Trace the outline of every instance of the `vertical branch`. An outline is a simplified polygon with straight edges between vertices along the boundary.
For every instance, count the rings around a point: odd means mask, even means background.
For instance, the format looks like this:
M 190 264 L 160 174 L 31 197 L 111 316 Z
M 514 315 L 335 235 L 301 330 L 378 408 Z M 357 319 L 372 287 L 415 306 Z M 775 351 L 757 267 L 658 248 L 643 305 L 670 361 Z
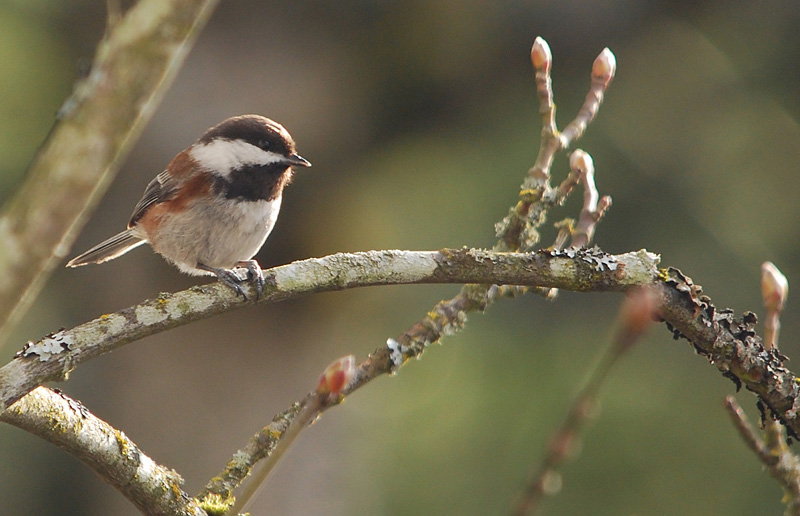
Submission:
M 550 176 L 550 170 L 555 153 L 563 147 L 563 142 L 559 140 L 557 126 L 555 118 L 556 110 L 552 88 L 551 70 L 552 64 L 552 55 L 548 44 L 543 38 L 537 37 L 531 49 L 531 60 L 535 70 L 535 81 L 537 97 L 539 101 L 542 126 L 540 149 L 536 160 L 529 172 L 527 177 L 535 182 L 527 187 L 541 187 L 548 184 Z
M 580 174 L 580 179 L 584 189 L 584 203 L 577 224 L 572 235 L 572 246 L 578 248 L 587 246 L 593 238 L 597 224 L 611 204 L 611 199 L 608 195 L 600 199 L 594 180 L 594 167 L 591 155 L 578 148 L 570 157 L 570 163 L 572 170 Z

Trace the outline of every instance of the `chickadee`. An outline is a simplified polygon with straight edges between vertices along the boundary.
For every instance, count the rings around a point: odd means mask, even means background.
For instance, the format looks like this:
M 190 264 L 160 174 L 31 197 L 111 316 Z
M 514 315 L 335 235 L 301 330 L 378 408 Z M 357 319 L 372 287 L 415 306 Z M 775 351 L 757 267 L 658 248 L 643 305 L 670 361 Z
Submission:
M 149 243 L 153 249 L 184 272 L 193 275 L 216 275 L 220 280 L 246 299 L 241 283 L 247 280 L 255 283 L 259 296 L 263 288 L 264 276 L 259 264 L 252 258 L 259 250 L 272 230 L 278 216 L 284 187 L 290 182 L 293 172 L 292 166 L 311 167 L 310 163 L 296 153 L 293 139 L 283 126 L 267 118 L 256 115 L 245 115 L 230 118 L 211 128 L 196 142 L 178 154 L 160 174 L 148 184 L 142 198 L 136 205 L 126 230 L 108 239 L 69 261 L 66 267 L 74 267 L 111 260 L 144 243 Z M 234 271 L 233 267 L 246 267 L 246 278 Z

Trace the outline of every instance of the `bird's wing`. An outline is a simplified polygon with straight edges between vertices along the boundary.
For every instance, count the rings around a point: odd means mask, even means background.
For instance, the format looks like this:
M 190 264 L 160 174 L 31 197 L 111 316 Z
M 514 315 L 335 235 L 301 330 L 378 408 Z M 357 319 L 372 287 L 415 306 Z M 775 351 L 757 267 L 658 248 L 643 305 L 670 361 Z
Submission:
M 135 206 L 133 213 L 128 224 L 128 229 L 134 226 L 148 209 L 152 205 L 164 202 L 173 197 L 177 189 L 178 183 L 170 172 L 169 168 L 159 174 L 148 184 L 142 197 Z

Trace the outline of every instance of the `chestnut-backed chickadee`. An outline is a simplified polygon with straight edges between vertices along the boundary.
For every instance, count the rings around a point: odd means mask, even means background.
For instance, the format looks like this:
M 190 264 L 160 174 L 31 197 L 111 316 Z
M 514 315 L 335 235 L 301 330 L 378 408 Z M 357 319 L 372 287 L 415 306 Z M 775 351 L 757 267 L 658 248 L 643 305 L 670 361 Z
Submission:
M 311 167 L 310 163 L 295 152 L 295 142 L 283 126 L 267 118 L 256 115 L 244 115 L 228 119 L 210 129 L 196 142 L 178 154 L 160 174 L 148 184 L 142 197 L 135 207 L 126 230 L 110 238 L 69 261 L 66 266 L 73 267 L 111 260 L 146 242 L 158 253 L 185 273 L 196 275 L 214 275 L 246 299 L 241 283 L 247 280 L 254 282 L 260 296 L 264 281 L 262 270 L 253 257 L 263 245 L 278 217 L 284 187 L 290 182 L 293 173 L 292 166 Z M 246 267 L 248 277 L 242 277 L 233 267 Z

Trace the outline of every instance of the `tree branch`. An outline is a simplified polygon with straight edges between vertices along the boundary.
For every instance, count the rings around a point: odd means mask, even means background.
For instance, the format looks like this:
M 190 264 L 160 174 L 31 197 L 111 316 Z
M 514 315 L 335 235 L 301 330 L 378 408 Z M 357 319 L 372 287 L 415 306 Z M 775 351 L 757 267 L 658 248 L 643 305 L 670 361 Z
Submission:
M 0 218 L 0 320 L 0 345 L 5 341 L 17 320 L 22 316 L 41 289 L 50 272 L 68 251 L 89 213 L 103 195 L 117 170 L 171 83 L 201 29 L 215 8 L 219 0 L 141 0 L 117 21 L 100 43 L 89 75 L 76 84 L 74 92 L 61 108 L 58 121 L 27 171 L 27 179 L 13 199 L 4 206 Z
M 0 420 L 18 427 L 42 438 L 62 448 L 83 462 L 119 491 L 145 514 L 153 516 L 205 516 L 206 512 L 181 489 L 182 479 L 178 473 L 157 464 L 142 452 L 126 435 L 95 416 L 80 403 L 58 392 L 42 387 L 33 390 L 11 408 L 0 415 Z
M 682 337 L 690 341 L 697 353 L 704 356 L 739 388 L 743 385 L 758 396 L 775 418 L 781 421 L 793 437 L 800 435 L 800 420 L 797 413 L 800 408 L 800 388 L 797 377 L 782 365 L 785 358 L 775 349 L 765 349 L 761 339 L 755 332 L 756 316 L 751 312 L 745 312 L 740 319 L 736 319 L 731 309 L 716 309 L 708 296 L 704 295 L 700 286 L 676 269 L 670 268 L 663 272 L 658 292 L 661 315 L 676 339 Z
M 312 266 L 299 276 L 293 273 L 286 275 L 286 296 L 265 297 L 264 301 L 275 301 L 304 293 L 361 286 L 353 283 L 353 276 L 363 274 L 368 284 L 398 283 L 398 277 L 404 282 L 448 282 L 452 280 L 434 274 L 442 265 L 456 265 L 459 260 L 473 266 L 488 259 L 491 269 L 456 281 L 476 281 L 486 283 L 466 285 L 454 299 L 440 303 L 422 320 L 360 364 L 357 376 L 342 396 L 381 374 L 393 371 L 411 357 L 419 355 L 428 344 L 463 325 L 466 312 L 483 309 L 498 296 L 499 289 L 493 284 L 504 282 L 493 274 L 504 269 L 503 256 L 483 251 L 446 251 L 431 259 L 431 255 L 410 263 L 395 263 L 396 271 L 387 273 L 394 277 L 384 278 L 382 270 L 373 275 L 374 264 L 369 253 L 340 256 L 355 259 L 342 270 L 317 269 L 320 262 L 334 258 L 301 262 Z M 41 381 L 62 379 L 78 363 L 132 340 L 200 318 L 245 305 L 225 287 L 211 285 L 172 295 L 163 295 L 157 300 L 110 315 L 69 331 L 60 331 L 26 347 L 15 360 L 0 370 L 0 391 L 9 394 L 3 408 Z M 494 251 L 511 251 L 530 249 L 539 241 L 538 228 L 543 224 L 548 210 L 564 201 L 578 181 L 580 172 L 575 170 L 555 189 L 550 188 L 550 170 L 554 154 L 570 145 L 597 113 L 603 95 L 590 94 L 573 124 L 579 124 L 582 129 L 563 136 L 557 132 L 549 72 L 551 57 L 548 49 L 544 62 L 536 56 L 537 45 L 546 47 L 546 43 L 538 37 L 532 53 L 544 129 L 540 152 L 520 191 L 520 200 L 505 219 L 495 226 L 499 240 Z M 622 277 L 632 273 L 645 275 L 644 283 L 652 280 L 657 257 L 641 250 L 640 258 L 647 263 L 642 271 L 626 270 L 627 263 L 615 263 L 614 258 L 595 250 L 562 252 L 557 249 L 539 254 L 553 258 L 568 258 L 566 262 L 551 268 L 552 279 L 583 268 L 587 274 L 577 281 L 568 280 L 577 289 L 585 288 L 600 276 L 597 272 L 608 268 L 610 285 L 616 285 Z M 224 498 L 213 488 L 202 496 L 202 503 L 220 510 L 227 508 L 230 492 L 249 472 L 252 464 L 242 464 L 237 453 L 221 478 L 230 472 L 230 482 L 220 486 Z M 254 438 L 256 454 L 268 455 L 273 462 L 278 455 L 273 450 L 284 433 L 273 433 L 268 426 L 267 439 Z M 305 413 L 309 403 L 307 399 L 275 420 L 291 426 L 298 412 Z M 32 355 L 39 356 L 39 365 L 25 374 L 23 361 L 30 365 Z M 132 333 L 124 333 L 127 319 L 135 323 Z M 613 70 L 604 77 L 603 91 L 613 75 Z M 270 276 L 271 282 L 278 287 L 280 276 Z M 597 90 L 597 82 L 593 68 L 592 89 Z M 210 287 L 211 298 L 196 298 L 194 294 L 208 295 Z M 73 352 L 75 345 L 83 349 L 81 353 Z M 398 255 L 398 251 L 378 254 Z M 188 313 L 184 320 L 177 316 Z M 294 432 L 301 430 L 296 424 Z M 265 442 L 267 447 L 257 448 Z M 94 337 L 99 345 L 92 344 Z
M 502 253 L 472 249 L 420 252 L 402 251 L 375 251 L 359 253 L 342 253 L 318 259 L 308 259 L 265 271 L 266 285 L 260 301 L 244 301 L 229 288 L 218 283 L 194 287 L 174 294 L 163 294 L 157 298 L 96 319 L 71 329 L 53 333 L 35 343 L 28 343 L 11 362 L 0 368 L 0 408 L 5 409 L 32 389 L 46 381 L 63 380 L 72 368 L 85 361 L 110 351 L 122 345 L 162 331 L 248 305 L 272 303 L 308 294 L 377 285 L 424 283 L 492 283 L 552 287 L 577 291 L 622 291 L 652 282 L 656 275 L 657 256 L 644 251 L 615 256 L 596 250 L 562 251 L 542 251 L 535 253 Z M 420 353 L 408 350 L 404 355 Z
M 783 389 L 786 385 L 797 386 L 796 376 L 782 366 L 783 357 L 773 350 L 765 351 L 753 329 L 756 316 L 747 312 L 741 321 L 734 320 L 730 309 L 717 310 L 696 284 L 675 269 L 662 270 L 649 291 L 654 298 L 655 307 L 651 311 L 667 324 L 675 336 L 688 338 L 698 353 L 705 356 L 738 385 L 744 384 L 774 410 L 777 416 L 793 434 L 798 432 L 798 422 L 793 410 L 781 412 L 778 407 L 800 403 L 795 401 L 797 389 Z M 393 373 L 409 359 L 422 353 L 431 342 L 431 335 L 440 337 L 465 319 L 465 310 L 476 308 L 463 301 L 468 298 L 459 295 L 450 300 L 441 302 L 431 313 L 447 315 L 429 317 L 377 349 L 365 360 L 358 365 L 355 377 L 341 393 L 341 399 L 381 375 Z M 273 419 L 272 423 L 251 438 L 247 446 L 236 453 L 221 474 L 214 478 L 201 493 L 200 497 L 217 496 L 225 500 L 230 498 L 232 490 L 244 480 L 259 459 L 274 460 L 271 453 L 279 444 L 299 413 L 305 413 L 307 405 L 313 402 L 316 393 L 312 392 Z M 616 344 L 625 347 L 632 342 L 627 333 Z M 556 254 L 575 254 L 581 251 L 567 250 Z M 473 287 L 482 289 L 482 285 L 466 285 L 465 289 Z M 319 409 L 318 414 L 330 408 L 332 404 Z M 767 398 L 761 392 L 773 394 Z

